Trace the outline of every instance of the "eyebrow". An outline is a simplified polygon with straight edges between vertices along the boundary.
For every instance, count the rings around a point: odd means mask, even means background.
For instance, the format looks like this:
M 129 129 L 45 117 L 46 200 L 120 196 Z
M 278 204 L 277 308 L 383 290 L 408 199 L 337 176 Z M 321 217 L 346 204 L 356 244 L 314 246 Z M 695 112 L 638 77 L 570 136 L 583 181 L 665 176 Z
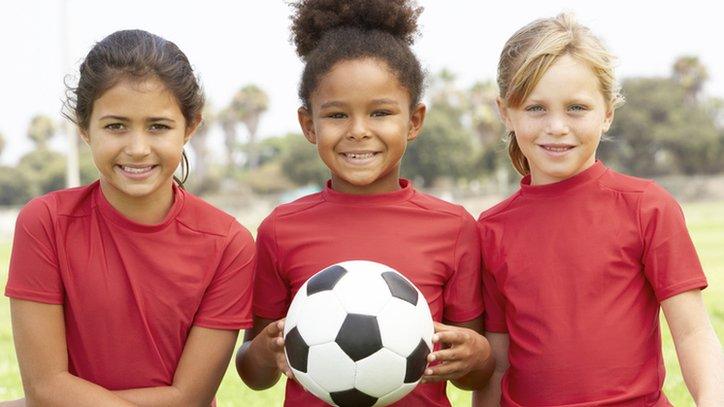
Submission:
M 388 104 L 395 105 L 400 104 L 395 100 L 387 98 L 382 98 L 380 99 L 376 99 L 372 100 L 371 104 L 376 105 Z M 321 104 L 320 108 L 322 109 L 332 107 L 343 107 L 347 105 L 340 101 L 330 101 Z
M 104 115 L 106 116 L 102 116 L 99 120 L 111 120 L 126 121 L 130 121 L 130 119 L 126 117 L 114 115 Z M 172 119 L 167 117 L 150 117 L 145 120 L 148 122 L 156 122 L 161 121 L 174 122 L 176 121 Z

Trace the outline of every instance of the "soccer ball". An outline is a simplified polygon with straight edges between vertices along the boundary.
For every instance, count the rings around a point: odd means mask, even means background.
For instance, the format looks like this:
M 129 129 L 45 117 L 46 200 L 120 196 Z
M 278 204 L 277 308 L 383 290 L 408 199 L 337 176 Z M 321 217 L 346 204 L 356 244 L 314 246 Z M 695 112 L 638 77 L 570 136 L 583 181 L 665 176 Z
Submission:
M 427 365 L 426 359 L 432 348 L 433 323 L 426 299 L 412 283 L 392 268 L 376 262 L 357 260 L 342 262 L 323 269 L 305 282 L 294 297 L 287 314 L 284 329 L 286 359 L 297 381 L 314 395 L 330 404 L 340 406 L 385 406 L 402 398 L 417 385 Z

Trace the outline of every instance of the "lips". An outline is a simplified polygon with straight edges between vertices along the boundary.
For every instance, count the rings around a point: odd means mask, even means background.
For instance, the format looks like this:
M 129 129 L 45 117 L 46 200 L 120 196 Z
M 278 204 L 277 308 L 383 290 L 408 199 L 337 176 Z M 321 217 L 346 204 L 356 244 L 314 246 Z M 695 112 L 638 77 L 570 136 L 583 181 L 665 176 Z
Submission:
M 350 151 L 348 152 L 343 152 L 338 154 L 344 159 L 345 163 L 346 162 L 353 165 L 365 165 L 372 162 L 375 158 L 378 152 L 372 151 Z
M 549 152 L 556 153 L 564 153 L 571 150 L 572 149 L 576 147 L 574 145 L 560 144 L 540 144 L 539 146 Z
M 158 165 L 148 164 L 146 165 L 118 165 L 116 166 L 124 176 L 134 179 L 142 179 L 148 177 Z

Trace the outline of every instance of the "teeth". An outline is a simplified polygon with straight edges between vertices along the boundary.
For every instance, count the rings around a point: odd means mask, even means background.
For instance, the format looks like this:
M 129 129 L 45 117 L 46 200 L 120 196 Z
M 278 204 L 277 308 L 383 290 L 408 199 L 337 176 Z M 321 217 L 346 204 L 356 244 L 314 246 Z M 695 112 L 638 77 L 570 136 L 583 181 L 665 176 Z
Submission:
M 134 167 L 122 166 L 123 171 L 131 173 L 138 174 L 150 171 L 152 167 L 151 166 L 139 168 Z
M 374 153 L 347 153 L 345 154 L 348 158 L 357 159 L 366 159 L 374 157 Z
M 558 152 L 564 152 L 568 150 L 573 147 L 558 147 L 544 146 L 545 149 L 549 151 Z

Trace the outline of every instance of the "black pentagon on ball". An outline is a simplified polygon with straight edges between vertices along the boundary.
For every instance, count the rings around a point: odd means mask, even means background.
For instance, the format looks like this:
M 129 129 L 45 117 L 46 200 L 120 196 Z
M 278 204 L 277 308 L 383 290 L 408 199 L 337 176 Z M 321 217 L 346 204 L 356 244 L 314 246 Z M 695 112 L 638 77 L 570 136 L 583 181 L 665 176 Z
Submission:
M 416 306 L 418 299 L 418 293 L 415 287 L 396 272 L 389 271 L 381 274 L 381 275 L 387 284 L 390 290 L 392 296 L 401 299 L 410 303 Z
M 309 347 L 301 335 L 297 327 L 295 327 L 286 334 L 284 345 L 291 367 L 299 371 L 306 373 L 307 371 L 307 367 Z
M 404 383 L 412 383 L 418 381 L 423 374 L 427 365 L 427 357 L 430 352 L 430 350 L 424 340 L 421 340 L 419 344 L 407 358 L 406 377 L 405 375 Z
M 308 296 L 318 292 L 332 290 L 337 283 L 348 271 L 343 267 L 338 265 L 333 265 L 321 271 L 310 279 L 307 285 L 307 294 Z
M 348 314 L 345 319 L 339 331 L 335 341 L 342 350 L 355 362 L 365 358 L 373 354 L 383 348 L 382 343 L 381 336 L 377 320 L 375 316 L 356 314 Z
M 330 395 L 334 403 L 340 407 L 368 407 L 373 405 L 377 402 L 377 398 L 368 395 L 356 389 L 347 390 L 338 392 L 331 392 Z

